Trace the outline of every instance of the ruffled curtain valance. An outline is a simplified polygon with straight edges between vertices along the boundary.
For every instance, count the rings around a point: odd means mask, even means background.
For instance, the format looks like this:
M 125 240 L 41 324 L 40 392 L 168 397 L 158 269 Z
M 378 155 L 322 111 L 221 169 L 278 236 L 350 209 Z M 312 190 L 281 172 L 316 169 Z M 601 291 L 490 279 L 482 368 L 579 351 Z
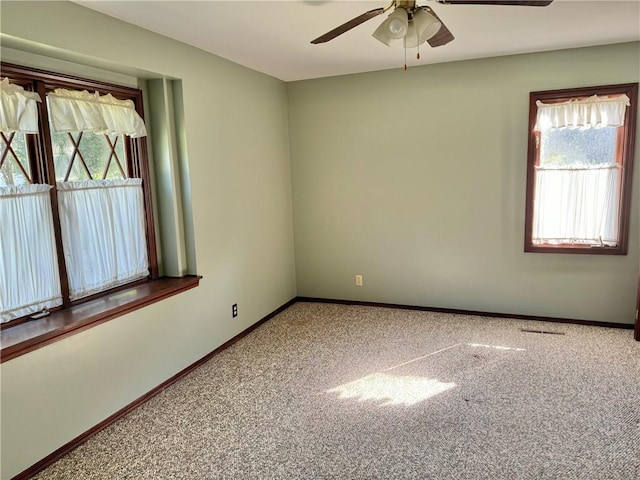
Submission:
M 75 91 L 63 89 L 57 89 L 47 95 L 49 110 L 50 122 L 55 132 L 81 132 L 88 131 L 99 134 L 124 134 L 134 138 L 143 137 L 147 135 L 144 122 L 135 109 L 134 103 L 130 100 L 119 100 L 109 94 L 101 95 L 97 92 L 91 93 L 87 91 Z
M 7 132 L 34 133 L 38 133 L 38 110 L 36 102 L 42 101 L 37 93 L 24 90 L 20 85 L 9 83 L 9 78 L 3 78 L 0 82 L 0 131 Z
M 607 96 L 594 95 L 584 100 L 571 100 L 563 103 L 547 104 L 537 100 L 537 119 L 535 130 L 540 131 L 556 128 L 620 127 L 624 125 L 626 107 L 631 105 L 627 95 Z

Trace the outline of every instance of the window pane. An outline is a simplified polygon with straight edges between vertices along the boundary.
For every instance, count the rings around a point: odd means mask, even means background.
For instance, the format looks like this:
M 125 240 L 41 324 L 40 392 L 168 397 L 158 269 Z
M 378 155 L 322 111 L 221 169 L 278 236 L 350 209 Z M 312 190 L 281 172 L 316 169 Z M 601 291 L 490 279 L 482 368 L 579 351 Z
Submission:
M 105 179 L 120 179 L 125 178 L 127 177 L 123 177 L 122 173 L 118 166 L 118 161 L 117 163 L 114 158 L 109 166 L 109 168 L 105 177 Z
M 128 177 L 126 170 L 126 158 L 123 136 L 114 135 L 110 136 L 90 132 L 74 133 L 51 133 L 52 143 L 57 181 L 72 181 L 124 178 Z M 116 146 L 112 153 L 112 145 Z
M 540 166 L 570 166 L 610 165 L 616 163 L 615 157 L 616 153 L 617 127 L 606 127 L 602 128 L 574 129 L 567 128 L 546 130 L 541 133 L 540 156 Z
M 56 180 L 59 181 L 63 180 L 71 158 L 75 149 L 69 141 L 67 133 L 55 133 L 51 132 L 51 143 L 53 154 L 56 173 Z
M 1 136 L 0 149 L 0 159 L 4 159 L 0 168 L 0 186 L 32 184 L 32 178 L 30 164 L 26 142 L 25 134 L 21 133 L 12 134 L 3 132 Z
M 114 153 L 109 170 L 109 174 L 105 177 L 110 179 L 117 178 L 129 178 L 129 173 L 127 169 L 127 157 L 125 151 L 125 139 L 123 135 L 119 136 L 115 135 L 108 136 L 111 145 L 115 145 Z

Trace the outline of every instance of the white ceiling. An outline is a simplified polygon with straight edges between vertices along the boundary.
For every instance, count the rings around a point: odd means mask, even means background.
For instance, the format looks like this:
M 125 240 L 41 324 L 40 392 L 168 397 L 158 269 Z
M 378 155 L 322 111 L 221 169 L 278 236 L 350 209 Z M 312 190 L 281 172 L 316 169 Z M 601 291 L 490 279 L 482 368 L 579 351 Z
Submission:
M 404 64 L 404 50 L 400 42 L 388 48 L 370 35 L 387 15 L 381 15 L 324 44 L 312 45 L 310 41 L 343 23 L 369 10 L 385 6 L 390 0 L 316 0 L 146 1 L 77 1 L 81 5 L 197 47 L 245 66 L 283 80 L 288 81 L 398 68 Z M 640 0 L 590 0 L 555 0 L 549 7 L 441 5 L 432 0 L 418 0 L 418 5 L 430 5 L 456 38 L 453 42 L 437 48 L 421 47 L 421 60 L 415 60 L 415 51 L 407 51 L 407 62 L 409 66 L 494 56 L 640 40 Z

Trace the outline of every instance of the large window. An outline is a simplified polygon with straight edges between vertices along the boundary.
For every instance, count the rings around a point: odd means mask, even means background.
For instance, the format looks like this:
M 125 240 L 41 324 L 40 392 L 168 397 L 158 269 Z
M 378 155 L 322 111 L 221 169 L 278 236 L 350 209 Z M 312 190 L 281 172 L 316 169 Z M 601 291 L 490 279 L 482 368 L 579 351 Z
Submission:
M 2 64 L 0 155 L 0 320 L 5 326 L 92 299 L 114 289 L 158 277 L 144 122 L 142 118 L 142 94 L 140 90 L 10 65 Z
M 530 114 L 525 237 L 525 251 L 534 252 L 606 254 L 627 254 L 638 84 L 606 86 L 530 93 Z

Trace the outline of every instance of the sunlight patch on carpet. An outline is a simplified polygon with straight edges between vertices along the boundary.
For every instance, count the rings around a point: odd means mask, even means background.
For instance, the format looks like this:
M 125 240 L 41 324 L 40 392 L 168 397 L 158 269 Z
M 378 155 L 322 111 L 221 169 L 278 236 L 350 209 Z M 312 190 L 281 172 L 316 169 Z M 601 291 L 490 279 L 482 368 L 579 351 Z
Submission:
M 427 358 L 458 347 L 462 345 L 460 342 L 456 344 L 452 345 L 438 350 L 402 363 L 388 368 L 382 371 L 388 371 L 414 363 Z
M 411 406 L 428 399 L 455 387 L 456 383 L 444 383 L 434 379 L 416 376 L 398 376 L 385 373 L 373 373 L 352 382 L 341 385 L 326 391 L 330 393 L 338 393 L 340 399 L 355 399 L 361 402 L 368 401 L 382 401 L 381 406 L 400 405 Z
M 489 348 L 506 351 L 525 351 L 525 349 L 523 348 L 511 347 L 495 345 L 477 344 L 473 343 L 469 343 L 468 346 L 474 347 Z

